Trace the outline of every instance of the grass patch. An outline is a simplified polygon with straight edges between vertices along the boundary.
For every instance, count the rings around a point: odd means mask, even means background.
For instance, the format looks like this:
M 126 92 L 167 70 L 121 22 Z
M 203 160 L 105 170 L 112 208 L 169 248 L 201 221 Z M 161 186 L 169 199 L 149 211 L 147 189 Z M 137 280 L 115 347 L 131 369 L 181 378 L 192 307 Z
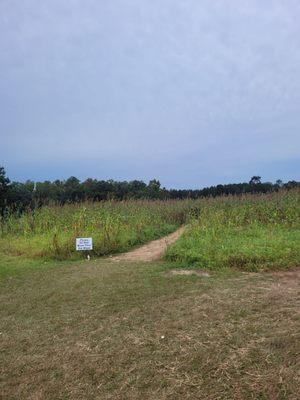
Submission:
M 168 249 L 166 256 L 168 260 L 184 263 L 190 266 L 212 269 L 229 268 L 236 268 L 248 271 L 258 271 L 272 269 L 285 269 L 300 265 L 300 191 L 263 196 L 247 197 L 238 199 L 234 198 L 215 199 L 207 202 L 202 206 L 200 216 L 192 220 L 189 226 L 179 240 Z
M 0 281 L 13 278 L 21 278 L 25 274 L 36 271 L 43 270 L 48 270 L 54 268 L 62 267 L 69 261 L 59 261 L 35 259 L 21 258 L 23 257 L 1 254 L 0 252 Z
M 24 265 L 38 265 L 33 260 L 47 261 L 52 260 L 73 260 L 83 258 L 85 254 L 75 251 L 75 237 L 93 237 L 94 249 L 91 253 L 92 257 L 127 251 L 134 247 L 168 234 L 187 221 L 188 227 L 178 242 L 168 248 L 166 259 L 172 262 L 184 264 L 184 268 L 194 267 L 215 270 L 232 268 L 247 271 L 258 271 L 274 269 L 286 269 L 300 265 L 300 191 L 296 190 L 263 195 L 232 196 L 209 199 L 179 201 L 145 201 L 107 202 L 76 204 L 68 204 L 62 207 L 53 205 L 27 212 L 19 216 L 12 214 L 0 221 L 0 259 L 2 271 L 0 275 L 7 275 L 10 264 L 16 271 L 24 259 Z
M 106 202 L 75 204 L 68 204 L 63 206 L 53 205 L 26 212 L 19 216 L 15 214 L 8 215 L 0 221 L 0 246 L 4 255 L 32 259 L 72 259 L 85 256 L 75 250 L 75 237 L 93 237 L 93 250 L 90 255 L 100 256 L 125 251 L 136 245 L 158 238 L 172 232 L 185 221 L 190 205 L 190 201 L 133 201 L 115 202 Z
M 299 265 L 299 191 L 263 196 L 209 199 L 193 202 L 148 202 L 110 203 L 43 208 L 33 216 L 29 213 L 2 221 L 0 274 L 4 279 L 0 283 L 1 396 L 8 399 L 141 399 L 230 399 L 235 400 L 268 399 L 298 399 L 299 387 L 300 271 L 259 273 L 241 272 L 281 269 Z M 141 264 L 116 262 L 106 259 L 78 260 L 73 248 L 75 235 L 96 236 L 95 256 L 122 250 L 170 232 L 188 217 L 189 225 L 180 240 L 168 249 L 167 261 Z M 189 268 L 209 269 L 211 275 L 179 275 L 167 273 L 171 270 Z M 74 258 L 74 261 L 53 261 L 57 258 Z
M 41 269 L 22 275 L 22 279 L 7 280 L 1 285 L 0 300 L 2 305 L 0 313 L 1 366 L 2 372 L 1 391 L 3 398 L 16 399 L 141 399 L 231 399 L 235 400 L 260 399 L 297 399 L 299 384 L 299 302 L 300 298 L 299 275 L 261 274 L 246 274 L 235 272 L 234 276 L 216 272 L 209 279 L 193 276 L 165 276 L 165 263 L 145 264 L 115 264 L 105 259 L 83 263 L 59 264 L 60 268 Z

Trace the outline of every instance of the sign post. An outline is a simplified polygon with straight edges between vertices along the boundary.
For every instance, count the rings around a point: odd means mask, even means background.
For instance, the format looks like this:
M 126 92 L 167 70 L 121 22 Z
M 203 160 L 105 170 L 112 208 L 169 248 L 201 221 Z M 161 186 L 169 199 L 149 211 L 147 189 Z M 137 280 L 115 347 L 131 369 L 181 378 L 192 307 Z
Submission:
M 79 251 L 89 251 L 93 250 L 93 243 L 92 238 L 76 238 L 76 250 Z M 90 260 L 90 256 L 88 253 L 87 258 L 89 260 Z

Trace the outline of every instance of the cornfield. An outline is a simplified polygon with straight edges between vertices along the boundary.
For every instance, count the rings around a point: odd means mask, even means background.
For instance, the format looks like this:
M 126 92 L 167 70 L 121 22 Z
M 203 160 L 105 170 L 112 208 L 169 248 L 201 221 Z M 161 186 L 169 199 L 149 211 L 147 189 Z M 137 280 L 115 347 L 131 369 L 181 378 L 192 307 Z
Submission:
M 8 255 L 24 256 L 31 258 L 49 258 L 64 259 L 84 256 L 75 250 L 75 237 L 93 237 L 93 249 L 92 254 L 99 256 L 127 250 L 131 247 L 159 237 L 172 231 L 185 222 L 191 202 L 187 201 L 126 201 L 122 202 L 110 201 L 105 202 L 74 204 L 68 204 L 61 206 L 55 204 L 28 211 L 20 215 L 8 214 L 0 221 L 0 241 L 3 252 Z
M 169 260 L 183 263 L 191 266 L 212 269 L 220 269 L 229 267 L 253 271 L 294 267 L 300 264 L 300 190 L 276 193 L 264 195 L 250 195 L 238 197 L 233 196 L 204 200 L 200 204 L 200 215 L 190 221 L 190 225 L 178 242 L 169 249 L 166 256 Z

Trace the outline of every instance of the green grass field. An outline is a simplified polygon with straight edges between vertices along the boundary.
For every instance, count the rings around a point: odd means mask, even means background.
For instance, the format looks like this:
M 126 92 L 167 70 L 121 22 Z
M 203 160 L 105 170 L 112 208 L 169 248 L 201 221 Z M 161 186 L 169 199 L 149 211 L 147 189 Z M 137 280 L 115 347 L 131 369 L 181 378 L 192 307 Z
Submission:
M 126 251 L 135 246 L 168 234 L 183 224 L 187 224 L 187 229 L 178 242 L 169 248 L 166 256 L 168 260 L 182 263 L 186 266 L 213 269 L 229 267 L 253 271 L 268 269 L 287 269 L 300 263 L 300 190 L 289 191 L 265 195 L 237 197 L 224 197 L 212 199 L 177 201 L 144 201 L 108 202 L 77 204 L 68 204 L 64 206 L 50 206 L 26 212 L 19 216 L 13 214 L 7 216 L 0 221 L 0 252 L 2 259 L 8 262 L 11 258 L 32 260 L 37 259 L 49 260 L 54 259 L 78 259 L 84 255 L 75 251 L 75 237 L 93 237 L 94 249 L 90 255 L 101 256 Z
M 1 220 L 0 257 L 0 373 L 0 399 L 67 400 L 140 400 L 196 400 L 298 400 L 300 383 L 300 347 L 299 190 L 263 196 L 231 197 L 179 202 L 113 202 L 81 205 L 51 206 L 17 217 L 12 215 L 5 221 Z M 172 231 L 182 224 L 187 226 L 183 236 L 168 249 L 165 259 L 159 262 L 115 262 L 100 255 L 122 251 Z M 96 249 L 90 262 L 74 252 L 75 235 L 96 237 Z M 208 271 L 210 275 L 175 275 L 182 268 Z
M 184 223 L 191 203 L 187 201 L 128 201 L 120 202 L 112 201 L 106 202 L 75 204 L 68 204 L 63 206 L 53 205 L 26 212 L 19 216 L 12 214 L 0 221 L 0 251 L 6 256 L 18 256 L 29 259 L 74 259 L 84 256 L 75 250 L 75 237 L 93 237 L 93 250 L 90 255 L 101 256 L 127 250 L 134 246 L 168 234 Z
M 300 191 L 286 192 L 268 195 L 220 198 L 204 201 L 200 207 L 200 215 L 196 218 L 192 218 L 188 227 L 178 242 L 169 249 L 166 256 L 168 260 L 176 261 L 188 266 L 212 269 L 217 269 L 226 267 L 239 269 L 247 271 L 255 271 L 273 269 L 286 269 L 300 265 Z

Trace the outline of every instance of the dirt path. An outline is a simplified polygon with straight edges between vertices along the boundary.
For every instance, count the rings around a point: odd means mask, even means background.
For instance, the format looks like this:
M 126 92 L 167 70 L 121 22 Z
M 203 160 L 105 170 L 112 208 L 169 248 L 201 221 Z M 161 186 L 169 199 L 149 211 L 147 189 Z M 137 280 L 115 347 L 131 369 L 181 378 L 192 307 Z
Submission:
M 162 257 L 166 250 L 168 245 L 172 244 L 179 238 L 185 228 L 183 226 L 174 232 L 164 237 L 157 240 L 152 241 L 134 250 L 111 257 L 112 261 L 141 261 L 148 262 L 158 260 Z

